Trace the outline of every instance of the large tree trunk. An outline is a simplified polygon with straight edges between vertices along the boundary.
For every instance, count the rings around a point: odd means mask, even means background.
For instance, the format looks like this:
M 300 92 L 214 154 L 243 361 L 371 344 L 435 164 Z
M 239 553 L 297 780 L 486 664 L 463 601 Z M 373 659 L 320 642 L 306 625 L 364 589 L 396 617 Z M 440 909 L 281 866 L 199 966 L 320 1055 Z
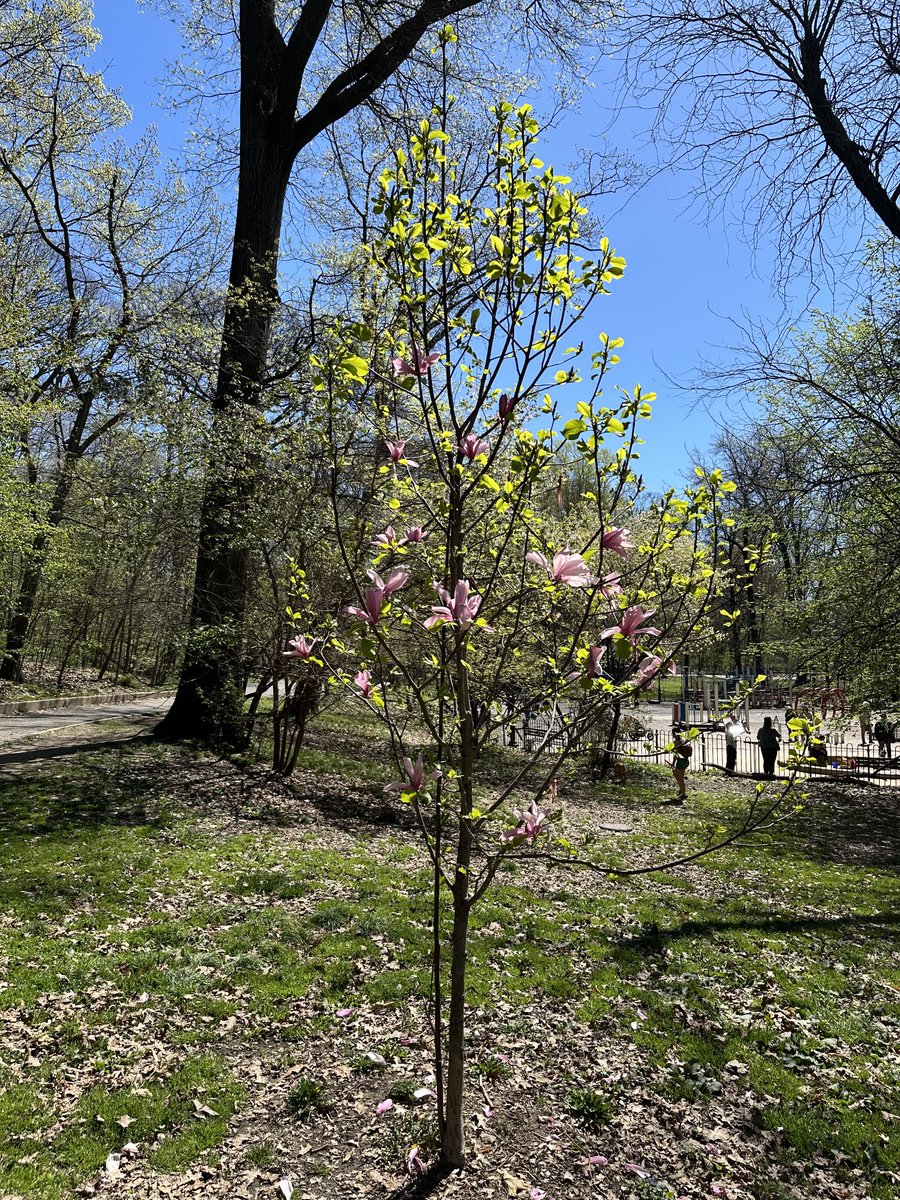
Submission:
M 220 448 L 214 443 L 202 509 L 198 559 L 188 645 L 173 709 L 157 729 L 159 736 L 242 743 L 246 735 L 241 708 L 242 638 L 249 567 L 249 547 L 242 521 L 255 494 L 253 458 L 239 448 L 254 424 L 240 419 L 242 409 L 258 409 L 270 328 L 276 297 L 276 274 L 285 191 L 296 155 L 318 135 L 371 96 L 411 54 L 428 28 L 478 4 L 480 0 L 422 0 L 373 46 L 337 74 L 302 117 L 297 117 L 297 102 L 306 69 L 332 10 L 332 0 L 306 0 L 286 43 L 278 30 L 275 0 L 239 0 L 239 35 L 241 64 L 240 153 L 235 237 L 215 403 L 218 427 L 236 448 L 233 478 L 223 477 L 216 458 Z M 233 440 L 226 435 L 231 426 L 237 430 Z
M 255 48 L 242 45 L 241 145 L 237 209 L 232 259 L 214 407 L 214 428 L 201 513 L 197 566 L 185 660 L 173 706 L 156 731 L 161 738 L 192 738 L 241 746 L 247 733 L 243 710 L 243 630 L 250 563 L 250 542 L 246 522 L 255 494 L 259 463 L 250 441 L 255 421 L 246 419 L 261 405 L 271 323 L 277 300 L 277 265 L 284 203 L 292 158 L 288 143 L 289 125 L 286 129 L 271 116 L 279 57 L 274 44 L 261 52 L 258 40 Z

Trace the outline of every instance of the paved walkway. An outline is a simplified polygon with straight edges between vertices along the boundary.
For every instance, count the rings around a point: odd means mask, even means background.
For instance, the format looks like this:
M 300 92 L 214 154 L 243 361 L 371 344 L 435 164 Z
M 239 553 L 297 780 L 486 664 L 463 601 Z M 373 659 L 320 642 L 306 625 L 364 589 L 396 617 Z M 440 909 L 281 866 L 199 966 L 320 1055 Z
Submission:
M 113 721 L 143 720 L 162 717 L 171 704 L 172 696 L 164 696 L 149 700 L 144 700 L 131 703 L 112 703 L 0 716 L 0 745 L 19 742 L 32 736 L 82 725 Z

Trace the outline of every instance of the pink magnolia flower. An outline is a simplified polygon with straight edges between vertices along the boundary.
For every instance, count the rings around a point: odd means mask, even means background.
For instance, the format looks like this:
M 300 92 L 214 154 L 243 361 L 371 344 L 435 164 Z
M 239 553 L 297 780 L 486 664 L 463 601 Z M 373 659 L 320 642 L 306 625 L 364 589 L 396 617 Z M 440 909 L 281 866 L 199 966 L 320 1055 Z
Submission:
M 392 365 L 395 373 L 398 377 L 409 376 L 415 376 L 420 377 L 428 374 L 432 365 L 440 359 L 440 352 L 426 354 L 420 349 L 415 342 L 411 342 L 411 361 L 405 357 L 397 356 L 392 359 Z
M 364 698 L 369 698 L 372 696 L 375 686 L 372 682 L 369 670 L 361 670 L 354 676 L 354 682 L 359 690 L 360 695 Z
M 425 628 L 432 628 L 441 623 L 455 624 L 462 630 L 468 629 L 477 616 L 482 600 L 482 596 L 470 592 L 469 580 L 460 580 L 456 584 L 452 598 L 447 590 L 435 582 L 433 585 L 443 604 L 432 607 L 432 616 L 426 619 L 424 623 Z
M 506 420 L 511 414 L 518 400 L 517 396 L 510 397 L 505 391 L 499 398 L 498 407 L 499 416 L 502 420 Z
M 622 615 L 619 624 L 602 631 L 601 640 L 605 640 L 617 634 L 621 634 L 634 646 L 641 636 L 660 635 L 660 630 L 654 627 L 646 626 L 645 622 L 654 614 L 655 610 L 644 611 L 640 605 L 634 605 L 627 608 Z
M 594 1166 L 604 1166 L 608 1165 L 608 1158 L 601 1154 L 597 1154 L 588 1157 L 580 1161 L 580 1165 L 587 1167 Z
M 481 439 L 475 434 L 470 432 L 463 438 L 458 447 L 459 451 L 466 457 L 471 460 L 482 454 L 487 455 L 489 451 L 488 443 Z
M 606 646 L 591 646 L 589 649 L 585 673 L 588 679 L 592 679 L 597 678 L 600 674 L 600 663 L 605 654 L 606 650 Z
M 381 1101 L 376 1107 L 376 1115 L 381 1116 L 386 1112 L 393 1108 L 394 1104 L 393 1100 L 388 1098 Z
M 634 544 L 630 540 L 628 532 L 625 528 L 617 527 L 609 530 L 602 536 L 602 547 L 609 550 L 624 559 L 628 557 L 628 551 L 634 548 Z
M 364 593 L 362 609 L 358 606 L 347 606 L 344 611 L 356 617 L 366 623 L 374 626 L 380 619 L 384 598 L 383 588 L 367 588 Z
M 637 672 L 632 682 L 639 690 L 649 690 L 662 664 L 661 657 L 653 655 L 644 657 L 639 664 Z
M 541 566 L 553 582 L 579 588 L 598 583 L 598 578 L 592 575 L 581 554 L 565 550 L 554 555 L 551 563 L 544 554 L 531 550 L 526 556 L 527 560 Z
M 429 535 L 429 531 L 424 530 L 418 526 L 408 527 L 404 534 L 402 541 L 411 544 L 418 544 L 424 541 Z
M 526 841 L 533 841 L 546 832 L 546 827 L 549 821 L 548 815 L 539 810 L 536 799 L 532 798 L 529 807 L 525 809 L 513 809 L 514 814 L 519 824 L 504 831 L 501 835 L 501 841 L 519 844 Z
M 627 1173 L 632 1174 L 641 1179 L 650 1179 L 650 1172 L 636 1164 L 632 1163 L 625 1163 L 623 1166 L 623 1170 Z
M 419 1149 L 418 1145 L 413 1145 L 410 1150 L 407 1157 L 407 1172 L 412 1176 L 427 1174 L 428 1166 L 419 1155 Z
M 396 464 L 404 464 L 408 467 L 416 467 L 420 464 L 414 460 L 407 459 L 404 454 L 405 448 L 405 440 L 398 440 L 395 442 L 385 441 L 385 445 L 387 449 L 392 463 Z
M 303 634 L 289 641 L 287 650 L 282 653 L 286 656 L 298 658 L 304 661 L 308 661 L 316 641 L 308 642 Z
M 404 567 L 393 568 L 384 581 L 373 569 L 367 572 L 375 586 L 365 589 L 362 608 L 355 606 L 346 606 L 346 612 L 373 626 L 379 622 L 385 600 L 408 581 L 409 573 Z
M 609 573 L 604 575 L 601 581 L 600 591 L 604 598 L 609 599 L 618 594 L 621 594 L 622 590 L 620 583 L 622 576 L 618 573 Z
M 545 1190 L 535 1187 L 530 1190 L 529 1196 L 529 1200 L 545 1200 L 546 1196 Z
M 425 775 L 422 751 L 420 752 L 414 764 L 409 757 L 403 757 L 403 768 L 406 775 L 406 780 L 390 783 L 384 787 L 384 792 L 420 792 L 425 783 L 441 777 L 441 771 L 437 769 L 429 774 Z
M 667 670 L 667 674 L 671 676 L 676 676 L 678 673 L 678 668 L 675 662 L 673 661 L 669 663 Z
M 403 567 L 395 567 L 389 573 L 386 579 L 382 581 L 378 574 L 372 569 L 367 572 L 369 576 L 377 586 L 383 588 L 386 597 L 403 587 L 409 579 L 409 573 L 407 569 Z
M 384 531 L 378 534 L 373 538 L 371 543 L 373 547 L 384 549 L 393 549 L 398 543 L 397 534 L 392 526 L 388 526 Z

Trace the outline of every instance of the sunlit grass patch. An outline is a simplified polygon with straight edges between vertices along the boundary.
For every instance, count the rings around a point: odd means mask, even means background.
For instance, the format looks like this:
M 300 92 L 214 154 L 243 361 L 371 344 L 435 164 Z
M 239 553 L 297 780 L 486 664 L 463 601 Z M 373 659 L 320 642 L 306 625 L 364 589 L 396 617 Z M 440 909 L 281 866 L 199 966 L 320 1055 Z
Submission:
M 150 1081 L 141 1087 L 110 1089 L 100 1085 L 88 1089 L 65 1116 L 62 1130 L 52 1133 L 60 1117 L 53 1101 L 36 1086 L 16 1085 L 0 1095 L 0 1186 L 35 1200 L 63 1200 L 79 1182 L 102 1170 L 108 1154 L 119 1151 L 125 1141 L 146 1144 L 149 1164 L 161 1170 L 176 1170 L 196 1160 L 220 1142 L 243 1091 L 220 1059 L 206 1055 L 190 1059 L 167 1077 Z

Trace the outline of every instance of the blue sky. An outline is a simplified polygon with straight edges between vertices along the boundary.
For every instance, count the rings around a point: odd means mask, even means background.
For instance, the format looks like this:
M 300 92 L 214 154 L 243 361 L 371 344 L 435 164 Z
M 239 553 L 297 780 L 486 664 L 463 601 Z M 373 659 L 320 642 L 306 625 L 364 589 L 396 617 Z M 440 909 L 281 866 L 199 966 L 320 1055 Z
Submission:
M 767 281 L 754 272 L 750 252 L 734 228 L 730 232 L 720 218 L 685 217 L 685 197 L 693 181 L 689 174 L 655 176 L 624 204 L 616 197 L 608 206 L 606 234 L 628 264 L 625 276 L 594 310 L 599 329 L 625 339 L 615 381 L 629 387 L 636 383 L 658 395 L 641 459 L 646 482 L 654 489 L 678 483 L 690 465 L 689 450 L 708 444 L 726 413 L 709 413 L 689 395 L 667 383 L 667 377 L 687 385 L 704 360 L 727 360 L 727 346 L 736 340 L 735 321 L 742 323 L 746 313 L 756 320 L 782 324 L 785 304 Z M 159 80 L 166 75 L 165 63 L 179 54 L 182 45 L 176 26 L 152 12 L 140 9 L 136 0 L 94 0 L 95 22 L 104 38 L 96 59 L 104 67 L 108 84 L 118 88 L 134 113 L 134 132 L 141 133 L 148 124 L 157 124 L 162 152 L 177 158 L 187 134 L 182 117 L 169 114 L 159 103 Z M 594 132 L 607 126 L 599 88 L 586 93 L 577 110 L 561 122 L 545 146 L 543 157 L 557 165 L 572 163 L 583 138 L 591 149 L 601 145 Z M 647 115 L 620 118 L 615 130 L 615 144 L 626 152 L 642 141 Z M 775 248 L 757 245 L 757 263 L 764 263 Z M 806 299 L 807 284 L 802 285 L 794 308 L 795 314 Z M 819 304 L 828 306 L 828 297 L 819 297 Z

